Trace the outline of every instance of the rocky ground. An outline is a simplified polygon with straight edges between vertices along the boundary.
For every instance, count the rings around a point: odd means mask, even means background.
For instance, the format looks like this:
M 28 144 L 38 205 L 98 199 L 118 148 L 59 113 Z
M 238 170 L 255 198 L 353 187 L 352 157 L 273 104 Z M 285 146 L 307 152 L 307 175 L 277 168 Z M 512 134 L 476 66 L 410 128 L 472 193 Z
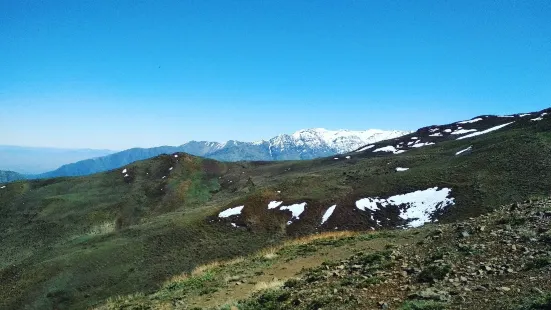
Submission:
M 423 237 L 416 242 L 399 245 L 387 244 L 386 250 L 373 253 L 361 251 L 343 260 L 327 262 L 318 267 L 303 271 L 299 278 L 287 281 L 282 289 L 259 294 L 254 298 L 236 305 L 237 309 L 438 309 L 524 309 L 551 309 L 551 300 L 545 292 L 551 292 L 551 199 L 542 199 L 504 206 L 492 213 L 460 223 L 444 225 L 432 225 L 410 232 Z

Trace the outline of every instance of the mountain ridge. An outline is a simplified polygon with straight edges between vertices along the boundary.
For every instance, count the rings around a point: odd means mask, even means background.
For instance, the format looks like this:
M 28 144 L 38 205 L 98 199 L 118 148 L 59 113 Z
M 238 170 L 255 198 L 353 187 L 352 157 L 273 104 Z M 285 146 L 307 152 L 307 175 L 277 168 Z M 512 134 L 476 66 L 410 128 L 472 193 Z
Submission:
M 118 168 L 133 162 L 150 158 L 163 154 L 183 152 L 193 155 L 224 161 L 261 161 L 311 159 L 350 151 L 362 145 L 400 136 L 409 133 L 409 131 L 371 129 L 362 131 L 344 130 L 329 130 L 321 128 L 299 130 L 291 134 L 282 134 L 267 140 L 263 140 L 252 142 L 245 142 L 234 140 L 230 140 L 223 143 L 207 141 L 190 141 L 179 146 L 162 146 L 151 148 L 133 148 L 105 156 L 88 159 L 64 165 L 55 170 L 41 174 L 26 176 L 31 179 L 67 176 L 82 176 Z

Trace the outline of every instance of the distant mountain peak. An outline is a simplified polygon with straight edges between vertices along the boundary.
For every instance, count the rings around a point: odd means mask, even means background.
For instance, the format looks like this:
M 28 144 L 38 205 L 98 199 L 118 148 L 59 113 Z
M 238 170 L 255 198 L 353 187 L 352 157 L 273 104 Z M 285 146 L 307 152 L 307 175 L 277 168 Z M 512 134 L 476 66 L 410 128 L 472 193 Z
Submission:
M 184 152 L 194 155 L 225 161 L 240 161 L 244 160 L 253 161 L 291 160 L 310 159 L 349 152 L 367 144 L 374 143 L 382 140 L 391 139 L 410 133 L 405 131 L 388 131 L 376 129 L 371 129 L 362 131 L 344 130 L 330 130 L 323 128 L 300 129 L 292 134 L 282 134 L 267 140 L 263 140 L 252 142 L 245 142 L 234 140 L 229 140 L 223 143 L 206 141 L 190 141 L 182 145 L 173 147 L 167 146 L 146 149 L 138 148 L 131 149 L 102 157 L 94 158 L 65 165 L 51 172 L 35 176 L 39 178 L 50 177 L 86 175 L 121 167 L 130 163 L 160 155 L 178 152 Z
M 333 153 L 345 153 L 363 145 L 383 140 L 394 138 L 411 133 L 408 131 L 402 131 L 394 130 L 388 131 L 377 129 L 372 129 L 360 131 L 356 131 L 344 129 L 334 130 L 330 130 L 323 128 L 311 128 L 309 129 L 302 129 L 295 132 L 290 135 L 284 134 L 273 138 L 269 140 L 271 147 L 279 147 L 283 148 L 291 146 L 302 146 L 317 149 L 325 148 L 329 150 Z

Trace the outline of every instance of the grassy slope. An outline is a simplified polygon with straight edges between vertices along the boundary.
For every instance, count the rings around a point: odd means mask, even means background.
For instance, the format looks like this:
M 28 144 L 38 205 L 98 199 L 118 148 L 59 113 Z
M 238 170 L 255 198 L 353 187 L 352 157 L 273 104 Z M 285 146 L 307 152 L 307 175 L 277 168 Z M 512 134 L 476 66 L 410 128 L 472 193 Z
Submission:
M 549 309 L 551 305 L 551 288 L 551 232 L 548 227 L 551 213 L 551 198 L 500 208 L 486 216 L 460 223 L 439 225 L 430 224 L 418 229 L 384 232 L 363 233 L 331 232 L 288 242 L 281 246 L 267 249 L 250 256 L 223 262 L 217 262 L 196 268 L 191 274 L 183 274 L 169 280 L 157 291 L 151 294 L 140 294 L 113 298 L 96 310 L 134 309 L 290 310 L 295 309 L 381 309 L 384 302 L 391 309 L 411 310 L 470 309 Z
M 354 200 L 369 196 L 387 196 L 436 186 L 452 188 L 457 204 L 440 218 L 446 222 L 483 213 L 493 206 L 523 199 L 531 195 L 548 193 L 551 186 L 551 122 L 547 119 L 523 128 L 512 128 L 470 140 L 451 141 L 397 155 L 368 158 L 366 154 L 357 153 L 349 160 L 328 158 L 308 161 L 265 163 L 221 163 L 183 155 L 179 158 L 163 156 L 128 166 L 129 178 L 124 178 L 120 170 L 79 178 L 65 178 L 13 183 L 0 192 L 0 246 L 0 308 L 83 308 L 114 295 L 153 291 L 167 279 L 208 261 L 246 254 L 282 240 L 285 236 L 306 234 L 338 226 L 342 229 L 364 229 L 370 225 L 368 216 L 354 210 Z M 304 219 L 287 227 L 288 214 L 273 215 L 266 212 L 266 202 L 277 198 L 286 202 L 309 201 Z M 209 216 L 224 208 L 241 204 L 246 203 L 243 220 L 249 229 L 233 229 L 230 225 L 211 222 Z M 319 227 L 319 219 L 326 208 L 336 202 L 343 208 L 330 219 L 326 226 Z M 473 153 L 463 156 L 454 156 L 455 152 L 473 144 Z M 410 167 L 408 172 L 396 173 L 394 167 Z

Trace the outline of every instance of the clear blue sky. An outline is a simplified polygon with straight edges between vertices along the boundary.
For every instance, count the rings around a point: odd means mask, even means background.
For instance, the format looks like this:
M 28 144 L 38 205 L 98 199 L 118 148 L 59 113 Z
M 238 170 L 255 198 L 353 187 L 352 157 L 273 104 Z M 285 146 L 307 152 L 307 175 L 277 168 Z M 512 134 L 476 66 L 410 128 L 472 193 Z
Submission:
M 536 110 L 551 106 L 551 1 L 415 1 L 319 0 L 147 1 L 75 0 L 61 1 L 0 1 L 0 144 L 61 147 L 122 149 L 134 146 L 177 145 L 192 139 L 222 141 L 229 139 L 254 140 L 309 127 L 361 129 L 413 129 L 430 124 L 445 123 L 482 114 L 500 114 Z

